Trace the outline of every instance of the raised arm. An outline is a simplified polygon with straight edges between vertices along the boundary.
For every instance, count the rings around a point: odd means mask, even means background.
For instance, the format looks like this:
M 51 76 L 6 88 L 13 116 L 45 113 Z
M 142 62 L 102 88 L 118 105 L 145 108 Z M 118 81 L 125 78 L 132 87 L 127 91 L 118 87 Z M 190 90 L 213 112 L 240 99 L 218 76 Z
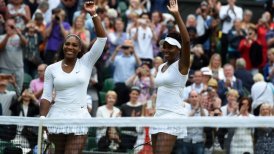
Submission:
M 181 44 L 182 47 L 180 55 L 179 64 L 179 71 L 182 73 L 180 74 L 186 75 L 190 66 L 190 39 L 185 25 L 181 17 L 178 6 L 177 0 L 170 0 L 169 3 L 168 9 L 174 17 L 178 25 L 182 41 Z
M 91 15 L 94 25 L 95 30 L 97 37 L 102 37 L 100 38 L 107 37 L 106 33 L 103 27 L 100 19 L 98 15 L 97 17 L 96 11 L 96 7 L 94 1 L 86 1 L 84 5 L 84 7 L 86 11 L 87 12 Z
M 52 97 L 53 89 L 53 78 L 51 70 L 51 66 L 47 67 L 45 71 L 44 88 L 43 93 L 40 104 L 40 116 L 46 116 L 48 114 L 51 104 L 51 103 L 53 96 Z

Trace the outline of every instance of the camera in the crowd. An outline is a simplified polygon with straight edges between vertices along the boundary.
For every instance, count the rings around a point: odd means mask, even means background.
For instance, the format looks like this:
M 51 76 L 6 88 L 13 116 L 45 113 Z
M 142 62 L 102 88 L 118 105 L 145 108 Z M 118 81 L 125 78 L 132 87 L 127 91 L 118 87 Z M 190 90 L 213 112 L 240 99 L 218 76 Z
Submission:
M 58 15 L 61 11 L 61 9 L 57 8 L 56 8 L 52 10 L 52 15 L 54 15 L 54 19 L 58 21 L 60 21 L 60 17 Z
M 129 49 L 131 47 L 127 46 L 122 46 L 121 48 L 125 50 Z
M 231 20 L 231 17 L 228 15 L 227 14 L 223 20 L 225 22 L 231 22 L 232 18 Z

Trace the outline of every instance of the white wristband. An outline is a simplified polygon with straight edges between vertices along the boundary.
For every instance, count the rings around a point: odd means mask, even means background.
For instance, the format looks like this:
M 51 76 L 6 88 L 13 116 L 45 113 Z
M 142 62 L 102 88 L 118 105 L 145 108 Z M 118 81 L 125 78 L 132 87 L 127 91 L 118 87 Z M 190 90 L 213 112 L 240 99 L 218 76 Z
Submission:
M 94 18 L 98 16 L 98 14 L 95 14 L 90 17 L 93 18 Z

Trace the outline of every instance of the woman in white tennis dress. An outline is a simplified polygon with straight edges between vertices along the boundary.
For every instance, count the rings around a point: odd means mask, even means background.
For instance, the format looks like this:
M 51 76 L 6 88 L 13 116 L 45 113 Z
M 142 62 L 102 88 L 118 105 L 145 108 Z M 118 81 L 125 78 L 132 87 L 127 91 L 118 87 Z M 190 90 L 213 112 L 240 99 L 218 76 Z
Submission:
M 174 17 L 179 27 L 180 33 L 175 32 L 167 35 L 163 44 L 163 49 L 164 57 L 167 62 L 159 66 L 157 75 L 155 79 L 155 83 L 158 88 L 157 92 L 156 107 L 156 112 L 154 117 L 161 118 L 178 118 L 186 116 L 186 112 L 182 104 L 181 96 L 187 80 L 190 64 L 190 41 L 187 30 L 181 17 L 179 12 L 177 0 L 169 0 L 169 4 L 168 8 L 171 13 Z M 154 153 L 161 154 L 170 154 L 175 143 L 177 137 L 182 137 L 186 136 L 186 128 L 178 127 L 167 126 L 165 127 L 151 128 L 152 140 L 153 149 Z
M 66 37 L 63 47 L 64 59 L 47 67 L 45 74 L 45 80 L 43 93 L 40 106 L 40 115 L 49 118 L 81 119 L 91 118 L 87 108 L 86 95 L 90 76 L 93 66 L 102 53 L 107 39 L 106 34 L 99 18 L 96 13 L 96 7 L 93 1 L 86 1 L 84 5 L 85 9 L 92 17 L 95 29 L 97 35 L 97 39 L 91 49 L 80 58 L 77 58 L 81 50 L 82 41 L 78 35 L 71 34 Z M 60 127 L 47 127 L 50 141 L 55 144 L 55 153 L 81 153 L 86 140 L 88 129 L 87 127 L 75 126 L 64 126 Z M 53 89 L 56 95 L 54 104 L 51 105 Z

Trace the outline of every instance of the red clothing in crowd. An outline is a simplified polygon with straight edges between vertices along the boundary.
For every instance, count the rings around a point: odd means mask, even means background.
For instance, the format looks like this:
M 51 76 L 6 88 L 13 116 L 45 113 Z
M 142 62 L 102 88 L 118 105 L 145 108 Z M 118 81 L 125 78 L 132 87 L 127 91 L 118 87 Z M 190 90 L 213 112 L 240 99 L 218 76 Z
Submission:
M 250 69 L 254 68 L 251 63 L 250 56 L 249 57 L 250 51 L 250 49 L 253 43 L 255 42 L 261 45 L 263 44 L 258 40 L 253 41 L 252 43 L 248 43 L 248 40 L 246 39 L 242 39 L 240 42 L 239 46 L 239 50 L 241 54 L 242 58 L 244 58 L 244 59 L 246 62 L 246 69 L 248 70 L 252 70 Z
M 270 30 L 269 27 L 268 27 L 264 25 L 259 25 L 257 29 L 257 37 L 259 41 L 260 41 L 262 45 L 263 57 L 263 61 L 261 65 L 261 67 L 264 67 L 266 65 L 267 61 L 267 48 L 268 50 L 267 44 L 266 35 L 269 30 Z

